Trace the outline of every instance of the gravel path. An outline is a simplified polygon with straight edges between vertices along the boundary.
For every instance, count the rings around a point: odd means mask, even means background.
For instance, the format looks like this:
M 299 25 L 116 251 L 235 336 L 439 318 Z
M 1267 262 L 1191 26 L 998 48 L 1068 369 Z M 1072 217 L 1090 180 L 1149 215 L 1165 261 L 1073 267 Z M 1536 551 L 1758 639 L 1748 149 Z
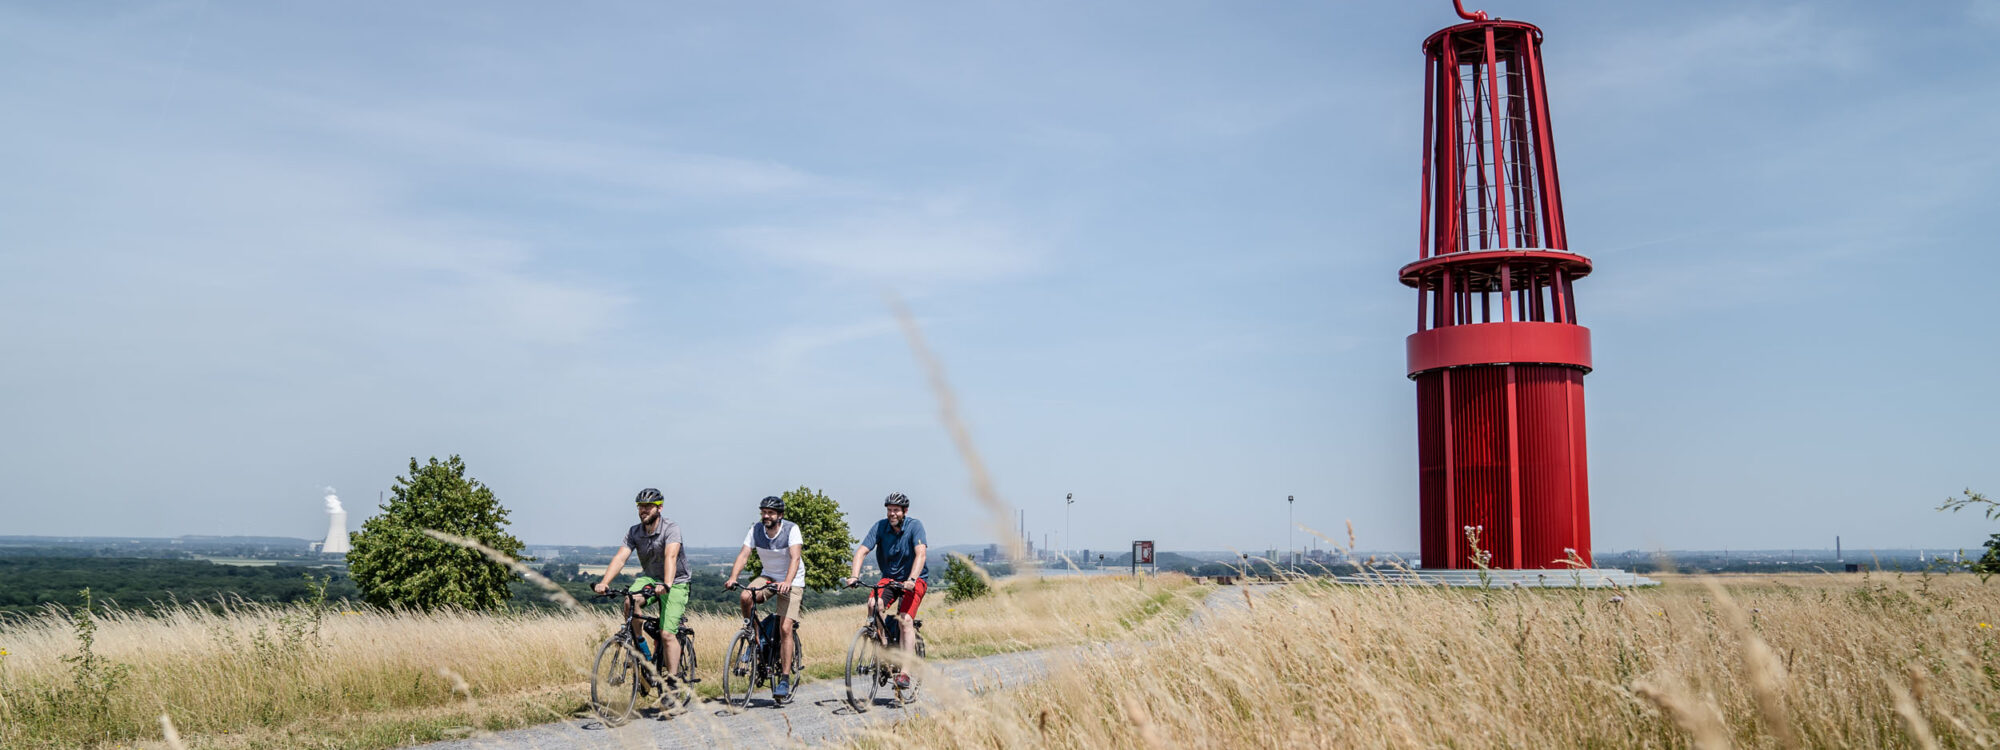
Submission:
M 844 682 L 838 678 L 808 682 L 794 688 L 794 702 L 782 708 L 772 708 L 766 688 L 756 691 L 748 709 L 733 712 L 714 702 L 698 703 L 687 713 L 664 720 L 649 714 L 620 727 L 608 728 L 595 718 L 577 719 L 420 746 L 433 750 L 542 750 L 552 748 L 692 748 L 761 743 L 818 745 L 863 730 L 920 715 L 934 706 L 943 691 L 962 691 L 976 695 L 1039 680 L 1057 665 L 1074 660 L 1091 651 L 1119 644 L 1038 650 L 932 663 L 936 671 L 927 678 L 918 701 L 902 708 L 886 700 L 862 714 L 846 705 Z M 1190 619 L 1190 626 L 1198 623 L 1204 610 L 1240 609 L 1247 605 L 1246 593 L 1258 597 L 1273 587 L 1222 586 L 1211 592 Z

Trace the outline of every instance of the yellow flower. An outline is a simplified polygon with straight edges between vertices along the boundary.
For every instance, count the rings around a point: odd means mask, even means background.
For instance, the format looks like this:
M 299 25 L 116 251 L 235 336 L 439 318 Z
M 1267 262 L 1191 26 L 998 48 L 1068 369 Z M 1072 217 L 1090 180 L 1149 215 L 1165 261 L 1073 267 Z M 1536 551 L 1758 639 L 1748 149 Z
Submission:
M 1991 625 L 1982 621 L 1981 623 L 1978 623 L 1978 627 L 1982 629 L 1991 629 Z M 4 654 L 4 651 L 0 651 L 0 654 Z
M 0 648 L 0 657 L 4 657 L 10 655 L 9 651 L 3 648 Z

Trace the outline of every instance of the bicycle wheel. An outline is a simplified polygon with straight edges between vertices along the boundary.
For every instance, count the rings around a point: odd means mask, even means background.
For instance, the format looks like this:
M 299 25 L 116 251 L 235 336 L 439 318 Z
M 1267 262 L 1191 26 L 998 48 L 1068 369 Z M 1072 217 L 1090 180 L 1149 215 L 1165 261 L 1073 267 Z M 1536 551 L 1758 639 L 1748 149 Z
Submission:
M 865 712 L 872 707 L 876 685 L 874 670 L 875 643 L 867 628 L 863 627 L 857 631 L 847 653 L 845 675 L 847 702 L 856 712 Z M 857 677 L 864 684 L 857 685 Z
M 684 633 L 676 635 L 680 650 L 680 668 L 676 676 L 684 683 L 691 683 L 696 681 L 695 677 L 697 666 L 696 653 L 692 637 Z
M 795 627 L 792 634 L 793 662 L 789 675 L 795 687 L 797 684 L 805 663 L 802 640 Z
M 678 682 L 677 686 L 671 689 L 679 693 L 675 697 L 679 705 L 685 706 L 692 702 L 695 695 L 692 685 L 696 667 L 696 658 L 692 638 L 685 634 L 677 634 L 676 640 L 679 651 L 679 668 L 673 675 Z
M 594 712 L 609 726 L 618 726 L 630 720 L 636 714 L 640 676 L 637 660 L 623 639 L 614 634 L 603 642 L 597 652 L 591 676 L 591 705 Z
M 748 630 L 737 634 L 728 651 L 723 670 L 722 688 L 725 704 L 747 709 L 750 694 L 755 688 L 758 655 L 756 642 Z

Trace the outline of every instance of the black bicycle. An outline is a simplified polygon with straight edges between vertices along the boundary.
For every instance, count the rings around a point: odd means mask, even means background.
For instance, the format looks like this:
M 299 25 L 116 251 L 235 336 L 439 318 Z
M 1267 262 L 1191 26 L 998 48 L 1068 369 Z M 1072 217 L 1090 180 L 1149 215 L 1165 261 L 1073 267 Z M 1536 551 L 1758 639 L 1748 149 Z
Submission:
M 912 675 L 907 686 L 896 686 L 893 677 L 906 666 L 899 663 L 901 651 L 901 626 L 892 608 L 897 596 L 904 592 L 903 584 L 893 581 L 881 584 L 863 585 L 857 581 L 849 586 L 868 588 L 878 593 L 870 598 L 868 618 L 854 636 L 847 654 L 845 676 L 848 704 L 857 712 L 864 712 L 874 705 L 877 697 L 883 687 L 890 687 L 899 707 L 915 701 L 920 681 L 917 675 Z M 921 659 L 927 654 L 921 631 L 922 619 L 913 619 L 914 641 L 913 648 L 916 658 Z M 891 592 L 893 596 L 880 596 L 885 589 Z M 866 700 L 862 701 L 861 692 L 866 692 Z
M 766 617 L 762 625 L 754 618 L 745 618 L 743 626 L 729 647 L 722 683 L 725 703 L 740 708 L 748 708 L 751 693 L 759 687 L 774 686 L 778 676 L 788 677 L 794 693 L 781 700 L 773 696 L 773 708 L 790 703 L 797 690 L 798 677 L 803 665 L 803 649 L 796 622 L 789 623 L 792 630 L 793 660 L 788 673 L 780 665 L 780 648 L 778 628 L 787 624 L 783 614 L 774 612 Z M 748 592 L 756 592 L 774 587 L 767 582 L 758 586 L 742 588 Z
M 609 726 L 619 726 L 638 715 L 641 698 L 657 691 L 664 697 L 670 691 L 679 693 L 679 705 L 686 706 L 695 697 L 690 684 L 701 681 L 695 677 L 696 659 L 692 630 L 684 616 L 677 626 L 674 640 L 680 655 L 678 672 L 667 676 L 664 649 L 651 649 L 649 640 L 634 632 L 630 617 L 598 647 L 592 671 L 590 703 L 594 712 Z M 657 637 L 661 633 L 659 617 L 644 615 L 644 609 L 657 595 L 649 588 L 637 615 L 648 635 Z M 610 592 L 592 597 L 594 603 L 629 598 L 630 592 Z

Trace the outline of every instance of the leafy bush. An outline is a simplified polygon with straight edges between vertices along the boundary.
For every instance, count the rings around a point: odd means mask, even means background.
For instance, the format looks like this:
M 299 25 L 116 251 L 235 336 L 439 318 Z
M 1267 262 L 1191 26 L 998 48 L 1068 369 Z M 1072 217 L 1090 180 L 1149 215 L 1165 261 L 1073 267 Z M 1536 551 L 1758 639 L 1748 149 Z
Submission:
M 948 586 L 947 602 L 956 602 L 978 598 L 991 592 L 990 586 L 968 557 L 952 552 L 949 556 L 949 562 L 944 576 Z
M 500 553 L 522 560 L 523 542 L 504 531 L 508 514 L 491 489 L 466 475 L 466 464 L 455 454 L 443 463 L 432 457 L 426 466 L 411 458 L 408 477 L 398 477 L 382 513 L 365 521 L 361 531 L 353 535 L 347 559 L 352 577 L 369 603 L 385 607 L 408 607 L 424 610 L 453 607 L 481 610 L 499 609 L 511 596 L 508 585 L 514 574 L 506 567 L 487 559 L 481 552 L 441 541 L 423 533 L 428 529 L 471 538 Z

